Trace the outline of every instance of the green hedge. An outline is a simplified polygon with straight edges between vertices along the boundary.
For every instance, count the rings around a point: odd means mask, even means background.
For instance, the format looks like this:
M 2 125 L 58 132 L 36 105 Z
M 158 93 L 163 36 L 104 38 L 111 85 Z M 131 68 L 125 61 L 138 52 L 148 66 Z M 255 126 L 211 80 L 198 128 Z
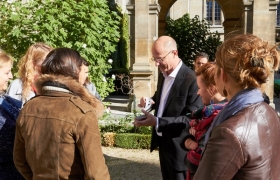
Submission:
M 128 149 L 149 149 L 150 145 L 151 135 L 144 134 L 130 133 L 121 133 L 119 134 L 115 134 L 114 137 L 114 146 L 117 147 Z M 106 141 L 103 135 L 105 134 L 103 133 L 101 133 L 101 144 L 107 146 L 108 143 L 104 141 Z
M 101 140 L 101 145 L 104 145 L 105 143 L 105 139 L 103 137 L 104 132 L 100 132 Z
M 151 135 L 147 135 L 131 133 L 123 133 L 121 134 L 116 134 L 115 137 L 115 146 L 118 147 L 129 149 L 149 149 L 150 145 Z

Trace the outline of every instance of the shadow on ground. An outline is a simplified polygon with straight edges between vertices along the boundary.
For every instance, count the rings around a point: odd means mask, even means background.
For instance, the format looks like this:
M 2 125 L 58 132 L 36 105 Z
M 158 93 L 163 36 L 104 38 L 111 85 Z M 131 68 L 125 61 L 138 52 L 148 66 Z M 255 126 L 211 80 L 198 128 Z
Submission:
M 112 157 L 104 154 L 105 160 L 110 172 L 111 180 L 157 180 L 161 179 L 160 167 L 155 162 L 155 164 L 144 162 L 138 162 L 120 158 Z

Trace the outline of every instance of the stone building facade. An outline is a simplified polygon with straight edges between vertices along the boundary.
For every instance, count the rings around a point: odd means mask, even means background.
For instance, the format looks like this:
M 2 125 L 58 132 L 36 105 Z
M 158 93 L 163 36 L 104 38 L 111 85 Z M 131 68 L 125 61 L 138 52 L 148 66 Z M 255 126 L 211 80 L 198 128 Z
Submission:
M 205 19 L 209 22 L 210 26 L 210 31 L 213 32 L 218 32 L 220 35 L 221 40 L 224 40 L 224 30 L 223 25 L 224 17 L 222 9 L 220 7 L 219 3 L 214 0 L 177 0 L 171 7 L 168 16 L 173 19 L 177 19 L 181 17 L 185 14 L 187 13 L 191 16 L 189 17 L 192 18 L 197 15 L 199 16 L 200 20 Z
M 150 59 L 152 58 L 151 47 L 153 43 L 159 36 L 164 35 L 166 23 L 166 17 L 178 18 L 187 12 L 189 12 L 191 16 L 198 15 L 203 18 L 207 17 L 207 2 L 212 2 L 215 0 L 116 0 L 123 8 L 125 12 L 129 14 L 130 34 L 130 74 L 133 79 L 134 87 L 134 93 L 136 96 L 136 101 L 138 101 L 140 97 L 145 96 L 149 97 L 153 95 L 156 89 L 158 70 Z M 257 35 L 267 41 L 271 44 L 275 44 L 276 25 L 277 5 L 279 4 L 279 0 L 217 0 L 213 2 L 218 4 L 221 12 L 219 21 L 212 17 L 213 29 L 214 31 L 216 29 L 223 34 L 223 38 L 228 38 L 232 34 L 249 33 Z M 271 76 L 266 87 L 266 92 L 271 100 L 271 104 L 273 107 L 273 90 L 274 76 Z M 208 15 L 211 13 L 215 15 L 215 9 L 210 12 L 208 11 Z

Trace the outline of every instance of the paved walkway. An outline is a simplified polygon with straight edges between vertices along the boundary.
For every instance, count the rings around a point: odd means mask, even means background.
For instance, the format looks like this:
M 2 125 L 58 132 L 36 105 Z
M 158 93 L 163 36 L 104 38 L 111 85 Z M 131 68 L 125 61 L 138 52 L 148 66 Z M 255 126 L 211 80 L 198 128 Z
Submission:
M 161 180 L 161 174 L 158 153 L 158 151 L 153 151 L 152 153 L 147 149 L 125 149 L 114 147 L 102 147 L 102 148 L 109 171 L 112 180 Z
M 112 180 L 154 180 L 161 179 L 160 165 L 159 164 L 158 153 L 159 152 L 155 151 L 151 153 L 146 149 L 141 150 L 129 149 L 125 149 L 113 147 L 102 147 L 103 151 L 106 161 L 107 166 L 108 166 L 111 177 Z M 117 117 L 123 117 L 131 113 L 122 111 L 115 110 L 111 110 L 111 115 Z M 280 98 L 274 98 L 274 102 L 276 111 L 280 112 Z

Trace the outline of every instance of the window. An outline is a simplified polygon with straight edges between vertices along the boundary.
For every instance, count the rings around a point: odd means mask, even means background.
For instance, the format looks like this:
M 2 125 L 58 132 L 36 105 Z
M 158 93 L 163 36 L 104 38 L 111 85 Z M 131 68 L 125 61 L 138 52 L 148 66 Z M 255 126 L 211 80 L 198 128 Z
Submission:
M 206 3 L 206 17 L 207 21 L 211 24 L 209 25 L 221 25 L 222 21 L 221 23 L 221 9 L 218 3 L 214 0 L 207 0 Z
M 209 21 L 212 21 L 213 17 L 212 16 L 212 2 L 205 2 L 207 3 L 207 7 L 206 11 L 207 17 L 205 18 Z
M 221 10 L 218 3 L 216 1 L 215 3 L 215 21 L 221 21 Z

